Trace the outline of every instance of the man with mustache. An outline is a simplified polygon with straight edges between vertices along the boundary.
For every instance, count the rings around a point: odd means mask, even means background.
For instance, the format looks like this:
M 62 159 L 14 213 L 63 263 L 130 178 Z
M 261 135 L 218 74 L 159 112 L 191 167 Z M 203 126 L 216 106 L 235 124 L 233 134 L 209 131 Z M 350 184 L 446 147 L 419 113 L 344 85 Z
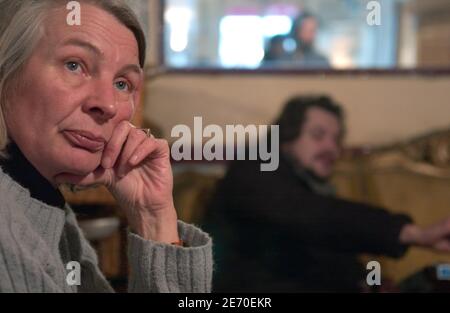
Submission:
M 341 143 L 345 132 L 342 109 L 331 99 L 323 96 L 315 97 L 297 97 L 290 100 L 276 122 L 280 128 L 280 164 L 277 171 L 261 173 L 258 162 L 233 162 L 225 178 L 220 183 L 208 213 L 207 222 L 216 242 L 217 273 L 214 285 L 216 291 L 285 292 L 317 291 L 322 292 L 357 292 L 368 289 L 366 282 L 368 271 L 358 262 L 357 255 L 363 253 L 401 257 L 411 245 L 421 246 L 443 252 L 450 253 L 450 218 L 427 228 L 419 228 L 407 215 L 394 215 L 380 208 L 339 199 L 335 197 L 333 188 L 328 181 L 341 150 Z

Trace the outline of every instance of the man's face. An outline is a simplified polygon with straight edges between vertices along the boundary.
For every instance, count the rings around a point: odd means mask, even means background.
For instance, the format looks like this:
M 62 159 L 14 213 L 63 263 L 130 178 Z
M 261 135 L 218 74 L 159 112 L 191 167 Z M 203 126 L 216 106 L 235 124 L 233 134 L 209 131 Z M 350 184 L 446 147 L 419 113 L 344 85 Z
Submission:
M 302 24 L 300 28 L 299 34 L 299 38 L 301 42 L 307 45 L 313 45 L 315 40 L 317 29 L 317 23 L 316 19 L 312 17 L 308 17 L 300 24 Z
M 306 114 L 306 119 L 301 130 L 301 134 L 298 138 L 288 145 L 288 151 L 293 158 L 303 167 L 311 171 L 318 177 L 324 179 L 328 178 L 332 174 L 335 163 L 340 153 L 340 144 L 342 133 L 342 128 L 339 121 L 336 116 L 322 109 L 313 107 L 308 110 Z
M 66 22 L 68 11 L 64 8 L 51 11 L 44 25 L 45 33 L 23 70 L 17 92 L 11 95 L 7 112 L 7 124 L 9 134 L 36 168 L 49 180 L 61 172 L 81 175 L 90 173 L 100 165 L 104 147 L 100 141 L 108 142 L 114 129 L 121 121 L 130 120 L 138 103 L 143 77 L 140 67 L 137 42 L 132 32 L 107 12 L 88 4 L 82 4 L 81 26 L 69 26 Z M 98 146 L 88 149 L 75 145 L 72 131 L 81 131 L 88 132 L 98 138 Z

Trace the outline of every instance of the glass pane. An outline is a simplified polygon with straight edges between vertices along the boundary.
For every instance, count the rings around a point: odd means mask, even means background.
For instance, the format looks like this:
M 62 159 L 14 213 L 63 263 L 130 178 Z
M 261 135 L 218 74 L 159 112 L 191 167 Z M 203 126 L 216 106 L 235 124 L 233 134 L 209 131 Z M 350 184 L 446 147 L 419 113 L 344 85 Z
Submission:
M 247 69 L 270 68 L 293 69 L 299 68 L 314 69 L 375 69 L 414 68 L 418 65 L 418 25 L 416 12 L 410 9 L 415 0 L 382 0 L 378 1 L 356 0 L 292 0 L 288 1 L 266 0 L 167 0 L 164 15 L 165 26 L 164 37 L 164 50 L 166 66 L 178 68 L 242 68 Z

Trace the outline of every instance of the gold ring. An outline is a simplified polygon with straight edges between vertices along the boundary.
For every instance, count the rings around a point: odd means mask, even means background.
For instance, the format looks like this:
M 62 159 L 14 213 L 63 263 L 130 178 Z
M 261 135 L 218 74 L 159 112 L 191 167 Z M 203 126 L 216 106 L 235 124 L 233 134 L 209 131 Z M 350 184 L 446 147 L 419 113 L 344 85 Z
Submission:
M 141 130 L 145 133 L 147 137 L 152 137 L 151 129 L 149 128 L 138 128 Z

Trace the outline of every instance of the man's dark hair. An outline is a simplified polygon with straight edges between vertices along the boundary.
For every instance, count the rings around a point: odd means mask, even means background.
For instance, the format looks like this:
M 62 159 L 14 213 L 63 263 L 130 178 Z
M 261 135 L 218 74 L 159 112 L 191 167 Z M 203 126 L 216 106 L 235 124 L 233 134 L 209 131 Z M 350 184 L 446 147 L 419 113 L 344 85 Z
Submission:
M 340 105 L 327 96 L 297 96 L 290 99 L 286 104 L 282 112 L 274 124 L 279 126 L 280 144 L 290 142 L 296 139 L 300 136 L 306 117 L 308 110 L 312 108 L 318 108 L 326 111 L 336 116 L 340 123 L 342 128 L 344 128 L 344 114 Z
M 318 20 L 318 18 L 310 12 L 306 11 L 304 12 L 303 12 L 295 18 L 294 19 L 292 22 L 292 26 L 290 31 L 290 35 L 293 39 L 297 40 L 298 34 L 300 29 L 302 28 L 303 24 L 304 21 L 309 18 L 313 18 L 316 20 Z

